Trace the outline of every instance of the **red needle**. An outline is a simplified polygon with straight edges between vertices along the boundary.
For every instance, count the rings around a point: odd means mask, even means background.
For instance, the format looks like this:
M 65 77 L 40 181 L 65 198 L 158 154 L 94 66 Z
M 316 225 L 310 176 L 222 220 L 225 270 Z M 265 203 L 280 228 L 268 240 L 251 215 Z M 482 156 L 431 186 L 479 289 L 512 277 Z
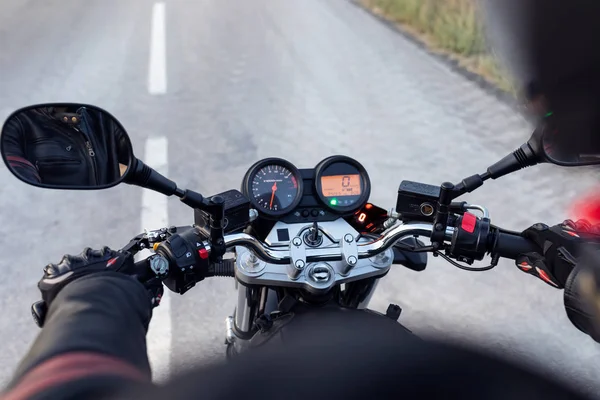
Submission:
M 273 202 L 275 195 L 275 193 L 277 189 L 276 182 L 274 182 L 274 185 L 272 187 L 272 194 L 270 202 L 270 204 L 269 208 L 272 209 Z

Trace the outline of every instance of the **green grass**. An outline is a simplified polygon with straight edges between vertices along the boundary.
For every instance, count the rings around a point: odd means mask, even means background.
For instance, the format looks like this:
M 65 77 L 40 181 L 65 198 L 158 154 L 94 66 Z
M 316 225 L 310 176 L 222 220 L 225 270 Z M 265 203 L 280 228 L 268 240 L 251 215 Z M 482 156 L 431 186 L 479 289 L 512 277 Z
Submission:
M 426 43 L 432 50 L 444 53 L 455 59 L 465 68 L 480 75 L 498 87 L 506 91 L 514 93 L 513 85 L 505 72 L 498 66 L 486 45 L 476 0 L 362 0 L 366 6 L 390 20 L 397 23 Z

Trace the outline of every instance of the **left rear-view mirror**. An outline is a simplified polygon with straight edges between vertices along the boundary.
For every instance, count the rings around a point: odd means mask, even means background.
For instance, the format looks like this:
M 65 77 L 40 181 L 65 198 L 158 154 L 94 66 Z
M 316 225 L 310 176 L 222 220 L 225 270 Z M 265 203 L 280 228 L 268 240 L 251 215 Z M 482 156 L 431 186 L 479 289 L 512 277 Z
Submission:
M 101 189 L 114 186 L 123 181 L 131 168 L 135 159 L 130 138 L 119 121 L 107 112 L 93 105 L 68 103 L 52 103 L 35 105 L 20 109 L 9 116 L 2 128 L 0 135 L 0 148 L 3 160 L 11 172 L 20 180 L 31 185 L 45 188 L 82 190 L 89 189 Z

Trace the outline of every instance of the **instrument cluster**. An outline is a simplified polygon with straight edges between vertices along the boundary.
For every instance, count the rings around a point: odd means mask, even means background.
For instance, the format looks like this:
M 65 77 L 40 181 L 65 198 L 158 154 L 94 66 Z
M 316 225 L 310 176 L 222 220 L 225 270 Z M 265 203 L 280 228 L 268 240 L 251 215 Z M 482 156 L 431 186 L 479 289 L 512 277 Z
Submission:
M 243 193 L 263 218 L 290 223 L 313 221 L 327 221 L 354 214 L 367 204 L 371 189 L 369 177 L 364 167 L 357 161 L 349 157 L 337 155 L 326 158 L 312 169 L 299 169 L 287 160 L 276 158 L 263 159 L 250 167 L 243 180 L 242 189 Z

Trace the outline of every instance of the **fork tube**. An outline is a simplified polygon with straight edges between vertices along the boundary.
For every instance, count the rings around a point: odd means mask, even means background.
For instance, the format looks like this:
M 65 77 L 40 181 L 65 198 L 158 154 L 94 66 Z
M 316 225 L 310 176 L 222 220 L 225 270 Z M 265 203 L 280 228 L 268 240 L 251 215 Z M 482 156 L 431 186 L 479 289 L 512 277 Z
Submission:
M 238 302 L 235 314 L 235 323 L 238 331 L 243 334 L 247 334 L 251 332 L 258 308 L 260 295 L 259 290 L 247 287 L 241 284 L 238 284 Z

